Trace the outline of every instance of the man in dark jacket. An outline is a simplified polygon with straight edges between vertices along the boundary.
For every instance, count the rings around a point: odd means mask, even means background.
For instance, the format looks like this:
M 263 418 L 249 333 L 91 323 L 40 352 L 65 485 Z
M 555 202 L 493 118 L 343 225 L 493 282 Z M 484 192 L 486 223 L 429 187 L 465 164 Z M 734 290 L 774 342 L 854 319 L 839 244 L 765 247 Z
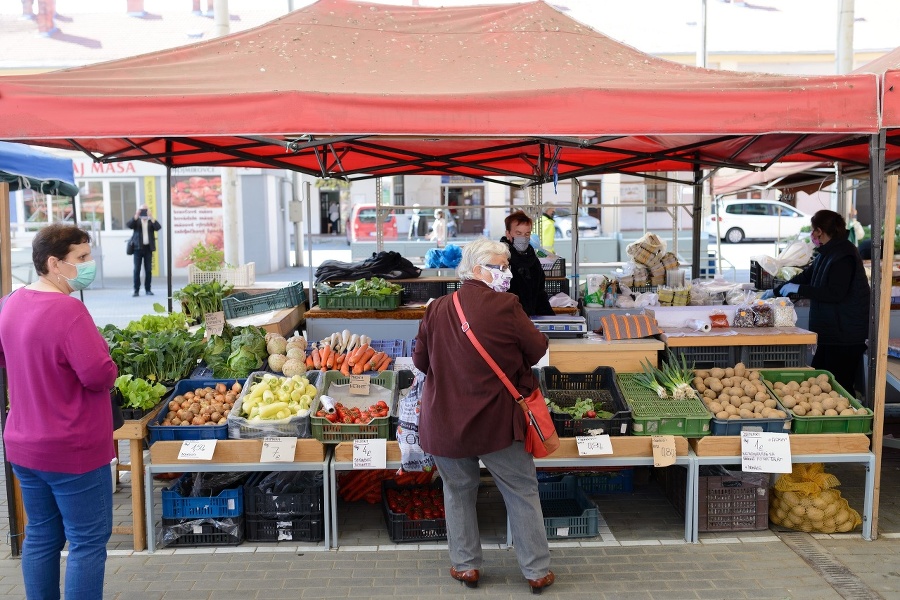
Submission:
M 786 296 L 792 293 L 810 299 L 809 328 L 817 334 L 817 349 L 812 361 L 812 368 L 830 371 L 840 385 L 852 395 L 854 391 L 854 381 L 866 348 L 870 299 L 870 287 L 857 247 L 849 241 L 845 221 L 838 213 L 828 210 L 820 210 L 811 217 L 811 240 L 818 248 L 818 255 L 810 266 L 774 291 L 776 295 Z
M 530 316 L 541 315 L 553 315 L 554 311 L 550 305 L 545 288 L 545 275 L 541 264 L 534 250 L 529 243 L 533 224 L 531 218 L 522 211 L 515 211 L 505 218 L 506 235 L 500 240 L 509 247 L 510 255 L 510 269 L 513 274 L 509 292 L 517 295 L 526 314 Z
M 152 255 L 156 248 L 156 241 L 155 232 L 161 230 L 161 225 L 149 212 L 148 208 L 144 203 L 139 209 L 133 218 L 127 221 L 126 227 L 133 230 L 131 242 L 134 249 L 133 258 L 134 263 L 133 280 L 133 297 L 138 297 L 141 284 L 140 274 L 142 265 L 144 270 L 144 286 L 146 295 L 150 296 L 154 295 L 151 289 L 152 263 Z

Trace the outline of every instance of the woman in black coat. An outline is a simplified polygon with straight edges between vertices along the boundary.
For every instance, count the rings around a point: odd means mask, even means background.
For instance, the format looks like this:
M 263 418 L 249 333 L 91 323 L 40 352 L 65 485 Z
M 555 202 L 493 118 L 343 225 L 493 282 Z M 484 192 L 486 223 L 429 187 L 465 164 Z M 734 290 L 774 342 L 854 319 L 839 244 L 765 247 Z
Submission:
M 775 290 L 776 295 L 786 296 L 792 293 L 810 299 L 809 328 L 817 334 L 817 348 L 812 361 L 812 368 L 830 371 L 841 386 L 854 396 L 854 381 L 865 352 L 869 326 L 870 285 L 856 245 L 849 241 L 845 220 L 838 213 L 828 210 L 820 210 L 811 217 L 811 240 L 818 249 L 817 256 L 806 269 Z

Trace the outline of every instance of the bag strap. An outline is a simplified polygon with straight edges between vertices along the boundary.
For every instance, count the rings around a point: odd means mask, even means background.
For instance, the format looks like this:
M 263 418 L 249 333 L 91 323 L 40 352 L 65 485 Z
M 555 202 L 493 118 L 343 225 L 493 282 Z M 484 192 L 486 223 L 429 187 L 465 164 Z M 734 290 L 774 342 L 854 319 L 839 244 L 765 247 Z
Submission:
M 458 290 L 452 294 L 453 302 L 460 320 L 462 331 L 466 334 L 470 341 L 482 357 L 485 360 L 512 395 L 516 402 L 524 401 L 524 397 L 515 387 L 493 359 L 487 352 L 477 339 L 468 322 L 462 310 L 458 295 Z

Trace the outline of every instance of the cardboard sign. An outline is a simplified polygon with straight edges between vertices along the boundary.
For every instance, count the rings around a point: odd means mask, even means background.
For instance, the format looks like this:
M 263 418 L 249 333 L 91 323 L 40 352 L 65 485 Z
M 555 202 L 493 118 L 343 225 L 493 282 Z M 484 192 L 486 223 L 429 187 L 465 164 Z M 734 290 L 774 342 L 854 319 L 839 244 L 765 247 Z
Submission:
M 353 442 L 353 469 L 386 469 L 386 439 L 355 439 Z
M 652 446 L 654 462 L 654 467 L 663 467 L 675 464 L 677 455 L 674 437 L 673 435 L 654 435 L 652 438 Z
M 297 442 L 297 437 L 265 437 L 263 442 L 260 459 L 260 462 L 293 462 L 295 454 Z
M 185 440 L 180 448 L 178 458 L 180 460 L 212 460 L 217 440 L 212 438 L 209 440 Z
M 751 431 L 741 431 L 741 466 L 743 471 L 748 472 L 771 473 L 792 473 L 792 468 L 790 443 L 788 434 Z
M 349 383 L 349 393 L 352 395 L 362 395 L 366 396 L 369 395 L 369 389 L 371 377 L 370 375 L 351 375 Z
M 594 436 L 576 436 L 576 442 L 579 456 L 609 455 L 614 453 L 609 434 Z
M 224 330 L 225 320 L 224 312 L 221 311 L 217 312 L 205 313 L 205 327 L 207 335 L 212 335 L 221 336 Z

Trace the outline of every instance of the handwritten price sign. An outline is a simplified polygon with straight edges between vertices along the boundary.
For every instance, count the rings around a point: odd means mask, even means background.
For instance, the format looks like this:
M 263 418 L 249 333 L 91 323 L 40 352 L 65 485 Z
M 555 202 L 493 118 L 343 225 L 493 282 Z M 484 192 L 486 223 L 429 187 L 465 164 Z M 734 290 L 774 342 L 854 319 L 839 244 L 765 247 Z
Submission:
M 614 453 L 609 435 L 600 435 L 596 436 L 576 436 L 576 440 L 579 456 L 609 455 Z
M 180 460 L 211 460 L 213 456 L 217 440 L 213 439 L 210 440 L 185 440 L 180 448 L 178 458 Z
M 297 438 L 293 437 L 268 437 L 264 438 L 261 453 L 260 462 L 293 462 L 296 450 Z
M 775 433 L 748 431 L 741 431 L 742 470 L 746 472 L 775 473 L 792 473 L 792 467 L 789 435 L 785 433 Z
M 652 447 L 654 463 L 654 467 L 663 467 L 672 465 L 676 463 L 677 453 L 675 443 L 674 436 L 670 435 L 654 435 L 652 438 Z
M 355 439 L 353 443 L 353 469 L 386 469 L 386 439 Z

